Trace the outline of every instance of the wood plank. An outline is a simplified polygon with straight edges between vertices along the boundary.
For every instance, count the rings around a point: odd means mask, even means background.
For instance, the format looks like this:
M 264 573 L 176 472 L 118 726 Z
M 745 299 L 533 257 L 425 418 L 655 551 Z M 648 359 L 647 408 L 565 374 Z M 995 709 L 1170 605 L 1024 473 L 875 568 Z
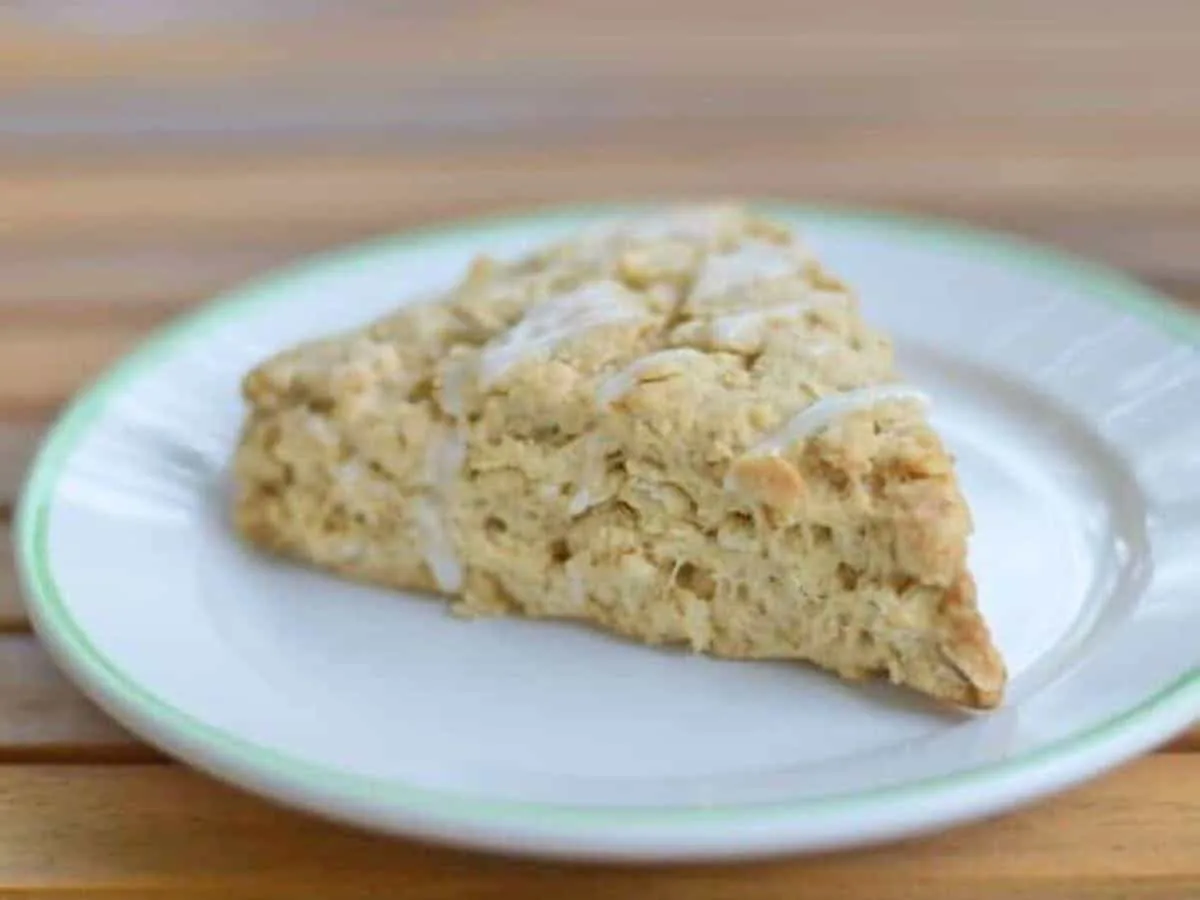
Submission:
M 16 498 L 24 477 L 26 469 L 36 450 L 43 431 L 41 421 L 23 422 L 0 419 L 0 524 L 7 524 L 12 513 L 12 505 Z
M 579 897 L 643 896 L 723 900 L 745 896 L 751 884 L 756 897 L 834 896 L 875 900 L 914 900 L 934 896 L 987 900 L 1074 896 L 1094 898 L 1179 898 L 1200 890 L 1200 794 L 1200 757 L 1156 755 L 1066 795 L 983 825 L 957 829 L 933 838 L 875 850 L 753 864 L 634 868 L 535 864 L 433 848 L 356 833 L 280 810 L 175 767 L 0 766 L 0 887 L 55 892 L 53 896 L 92 896 L 119 889 L 123 896 L 252 896 L 264 898 L 306 896 L 329 898 L 402 895 L 407 898 Z
M 1164 752 L 1193 753 L 1200 753 L 1200 721 L 1196 725 L 1169 743 L 1163 748 Z
M 791 58 L 791 71 L 803 73 L 811 57 L 876 50 L 874 65 L 887 65 L 898 49 L 919 50 L 918 63 L 938 54 L 983 63 L 1003 50 L 1031 53 L 1052 51 L 1070 61 L 1072 53 L 1125 51 L 1130 58 L 1150 52 L 1182 51 L 1188 47 L 1188 28 L 1198 21 L 1194 9 L 1178 8 L 1171 17 L 1159 2 L 1155 11 L 1108 21 L 1089 9 L 1087 15 L 1047 16 L 1044 4 L 1023 17 L 1007 12 L 1001 15 L 966 16 L 960 3 L 954 10 L 909 0 L 900 15 L 878 10 L 865 17 L 810 0 L 741 3 L 736 11 L 721 3 L 687 4 L 686 25 L 679 20 L 680 3 L 664 3 L 652 10 L 628 2 L 586 7 L 590 28 L 578 28 L 579 5 L 545 0 L 496 8 L 471 0 L 465 14 L 386 14 L 380 9 L 337 26 L 218 29 L 159 28 L 150 35 L 91 34 L 8 29 L 0 37 L 7 64 L 10 90 L 26 87 L 73 86 L 106 78 L 161 83 L 166 89 L 208 81 L 252 84 L 272 76 L 364 69 L 393 76 L 392 83 L 405 88 L 404 75 L 416 71 L 471 71 L 498 63 L 511 70 L 513 62 L 573 60 L 590 65 L 631 66 L 641 76 L 651 66 L 697 72 L 784 70 L 784 50 L 805 49 Z M 980 69 L 959 65 L 962 79 L 981 78 Z M 73 57 L 70 73 L 60 65 L 64 55 Z M 1009 80 L 1021 77 L 1020 67 L 1013 67 Z M 1133 68 L 1134 77 L 1150 74 Z
M 914 36 L 942 36 L 960 43 L 1021 40 L 1034 43 L 1070 46 L 1120 37 L 1133 47 L 1149 41 L 1181 43 L 1197 15 L 1187 0 L 1169 0 L 1136 10 L 1113 0 L 1093 0 L 1081 16 L 1074 3 L 1051 8 L 1034 0 L 1007 3 L 1002 11 L 988 5 L 965 6 L 952 0 L 907 0 L 903 7 L 877 7 L 866 11 L 809 0 L 747 0 L 734 9 L 719 0 L 687 3 L 687 18 L 680 21 L 678 1 L 647 7 L 630 0 L 595 5 L 586 0 L 507 3 L 500 7 L 477 0 L 445 0 L 437 4 L 410 4 L 400 9 L 382 3 L 302 4 L 306 12 L 319 5 L 338 15 L 306 22 L 292 14 L 262 16 L 261 4 L 242 4 L 243 21 L 230 28 L 240 12 L 225 5 L 205 17 L 189 7 L 173 20 L 169 12 L 156 10 L 148 28 L 138 29 L 132 7 L 124 15 L 54 16 L 54 3 L 15 16 L 10 12 L 0 42 L 13 84 L 40 84 L 109 76 L 170 74 L 177 81 L 223 74 L 239 80 L 270 70 L 294 70 L 315 64 L 346 65 L 366 61 L 400 66 L 409 55 L 421 64 L 451 56 L 458 46 L 486 52 L 489 38 L 496 54 L 520 51 L 547 56 L 563 43 L 573 53 L 587 40 L 612 34 L 656 44 L 690 35 L 811 34 L 816 39 L 875 36 L 897 41 Z M 74 57 L 70 73 L 60 65 L 65 53 Z M 578 28 L 579 16 L 586 16 L 591 28 Z M 270 28 L 254 27 L 264 18 Z M 293 52 L 270 48 L 272 42 Z M 407 52 L 387 54 L 399 46 Z
M 373 132 L 404 146 L 432 141 L 440 155 L 465 141 L 571 139 L 585 147 L 601 136 L 606 146 L 636 123 L 703 123 L 707 140 L 782 127 L 816 145 L 848 124 L 861 135 L 882 129 L 862 146 L 890 146 L 893 128 L 937 132 L 989 124 L 999 141 L 974 141 L 976 150 L 1044 137 L 1063 128 L 1079 137 L 1077 159 L 1084 164 L 1098 147 L 1123 147 L 1131 164 L 1154 156 L 1148 141 L 1195 148 L 1193 35 L 1200 15 L 1186 0 L 1124 10 L 1109 1 L 1064 13 L 1033 2 L 991 13 L 925 0 L 865 13 L 820 3 L 687 4 L 665 3 L 652 10 L 628 1 L 595 7 L 547 1 L 496 6 L 469 0 L 440 8 L 338 15 L 338 24 L 264 29 L 160 27 L 133 36 L 10 25 L 0 35 L 6 82 L 0 96 L 1 142 L 40 164 L 48 151 L 80 156 L 82 137 L 122 137 L 121 152 L 171 142 L 176 149 L 241 140 L 241 146 L 284 148 L 308 138 L 337 138 L 341 147 L 357 146 Z M 1011 177 L 1003 167 L 987 166 L 994 181 Z
M 46 59 L 45 75 L 63 75 L 48 64 L 63 42 L 77 40 L 94 44 L 96 37 L 126 36 L 125 42 L 109 50 L 109 58 L 139 52 L 162 64 L 173 58 L 153 51 L 157 45 L 178 53 L 186 46 L 172 42 L 201 38 L 209 42 L 263 34 L 263 25 L 269 26 L 269 34 L 285 39 L 306 38 L 314 55 L 331 51 L 315 39 L 322 35 L 352 43 L 369 40 L 378 30 L 389 36 L 424 25 L 493 31 L 500 35 L 523 31 L 557 33 L 577 24 L 582 15 L 601 27 L 617 21 L 659 30 L 667 26 L 705 31 L 736 25 L 747 27 L 808 24 L 821 33 L 842 30 L 894 33 L 911 31 L 988 36 L 992 34 L 1077 35 L 1172 33 L 1194 20 L 1194 7 L 1186 0 L 1159 0 L 1138 10 L 1119 0 L 1089 0 L 1083 17 L 1076 2 L 1047 6 L 1038 0 L 1010 0 L 1002 10 L 988 4 L 965 6 L 956 0 L 907 0 L 903 7 L 826 4 L 810 0 L 746 0 L 734 10 L 721 0 L 693 0 L 687 4 L 688 18 L 680 22 L 677 1 L 647 7 L 634 0 L 608 0 L 599 8 L 589 0 L 516 0 L 498 7 L 483 0 L 444 0 L 434 3 L 393 4 L 368 0 L 311 0 L 292 9 L 257 3 L 198 4 L 152 10 L 100 8 L 90 14 L 71 4 L 21 4 L 8 14 L 6 36 L 12 39 L 16 72 L 33 60 Z
M 0 634 L 26 628 L 25 614 L 22 607 L 13 560 L 13 550 L 9 532 L 9 523 L 27 465 L 34 453 L 42 432 L 42 425 L 35 423 L 17 423 L 0 421 Z
M 15 569 L 14 555 L 9 525 L 0 523 L 0 636 L 14 632 L 21 632 L 28 629 L 28 622 Z
M 203 150 L 287 151 L 298 146 L 387 147 L 446 152 L 469 143 L 477 150 L 513 145 L 574 145 L 581 149 L 601 136 L 606 144 L 629 142 L 630 133 L 659 131 L 659 141 L 685 124 L 704 127 L 710 140 L 726 132 L 743 135 L 787 131 L 823 139 L 838 132 L 922 127 L 934 133 L 990 127 L 1006 142 L 1085 135 L 1101 148 L 1119 136 L 1152 149 L 1166 135 L 1196 134 L 1190 119 L 1190 46 L 1153 48 L 1158 64 L 1131 71 L 1120 47 L 1081 57 L 1052 47 L 1033 57 L 1017 48 L 956 48 L 952 57 L 927 46 L 829 46 L 829 42 L 792 41 L 771 49 L 759 41 L 709 42 L 663 64 L 660 52 L 641 65 L 624 53 L 629 43 L 619 38 L 575 56 L 538 60 L 535 74 L 520 55 L 465 64 L 456 59 L 411 72 L 364 70 L 313 71 L 243 83 L 224 80 L 170 90 L 169 80 L 75 81 L 72 88 L 0 98 L 8 128 L 0 132 L 0 152 L 34 162 L 70 159 L 82 150 L 111 159 L 126 151 L 172 155 Z M 775 70 L 747 71 L 747 61 L 776 60 Z M 733 67 L 710 64 L 734 47 Z M 1022 120 L 1019 130 L 998 128 L 1005 121 Z M 1153 98 L 1155 117 L 1147 117 L 1148 96 Z M 964 65 L 975 77 L 961 77 Z
M 58 671 L 31 635 L 0 634 L 0 762 L 62 761 L 142 761 L 158 758 L 158 754 L 138 742 L 85 699 Z
M 95 246 L 65 245 L 0 249 L 0 270 L 6 274 L 0 286 L 0 324 L 15 326 L 31 323 L 69 323 L 73 327 L 110 323 L 151 325 L 235 283 L 303 255 L 321 249 L 299 235 L 284 240 L 222 243 L 208 246 L 190 240 L 165 243 L 147 237 L 134 242 Z
M 1200 203 L 1200 179 L 1193 164 L 1199 140 L 1149 141 L 1114 138 L 1099 142 L 1086 136 L 1049 144 L 1037 135 L 1011 136 L 1000 126 L 941 140 L 922 129 L 900 126 L 888 132 L 878 128 L 832 135 L 792 133 L 765 137 L 682 127 L 669 140 L 595 141 L 581 148 L 511 149 L 483 155 L 462 150 L 423 156 L 386 154 L 203 157 L 179 168 L 100 171 L 8 170 L 0 176 L 0 234 L 75 240 L 120 231 L 150 242 L 163 234 L 218 233 L 226 227 L 274 232 L 287 228 L 348 228 L 384 230 L 470 211 L 498 211 L 559 202 L 729 194 L 858 203 L 966 216 L 1107 215 L 1115 222 L 1150 210 L 1161 216 L 1194 214 Z
M 98 325 L 78 329 L 68 328 L 33 327 L 14 325 L 0 330 L 0 409 L 11 415 L 16 413 L 45 415 L 56 408 L 110 363 L 144 336 L 145 328 L 136 326 Z

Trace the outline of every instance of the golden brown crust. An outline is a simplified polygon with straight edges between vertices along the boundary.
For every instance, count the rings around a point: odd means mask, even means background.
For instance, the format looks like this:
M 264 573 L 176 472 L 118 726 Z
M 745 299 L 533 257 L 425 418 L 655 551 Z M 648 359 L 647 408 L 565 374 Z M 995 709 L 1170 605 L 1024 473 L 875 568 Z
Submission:
M 976 586 L 970 574 L 964 571 L 942 599 L 941 610 L 944 623 L 942 630 L 944 635 L 939 649 L 946 660 L 961 677 L 961 693 L 946 698 L 967 706 L 982 709 L 990 709 L 1000 705 L 1007 677 L 1006 668 L 992 641 L 989 631 L 979 612 L 976 600 Z

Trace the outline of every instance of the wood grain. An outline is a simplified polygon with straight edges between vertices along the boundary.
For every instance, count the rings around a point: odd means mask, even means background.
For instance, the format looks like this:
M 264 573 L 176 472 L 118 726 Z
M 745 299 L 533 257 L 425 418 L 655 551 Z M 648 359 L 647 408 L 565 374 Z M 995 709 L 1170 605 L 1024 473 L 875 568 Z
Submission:
M 14 27 L 0 41 L 0 57 L 7 59 L 12 127 L 22 147 L 62 146 L 67 138 L 116 138 L 127 146 L 241 142 L 285 144 L 317 134 L 362 139 L 376 133 L 415 142 L 434 137 L 488 140 L 529 128 L 556 134 L 595 122 L 693 119 L 762 122 L 784 110 L 810 126 L 857 120 L 957 121 L 990 117 L 1053 122 L 1065 113 L 1186 117 L 1192 110 L 1186 74 L 1192 64 L 1186 7 L 1160 2 L 1122 12 L 1109 3 L 1091 3 L 1086 16 L 1047 12 L 1043 3 L 966 13 L 964 5 L 908 0 L 898 12 L 850 13 L 813 0 L 739 3 L 737 16 L 717 2 L 688 4 L 685 26 L 677 2 L 651 12 L 644 4 L 518 3 L 499 8 L 462 0 L 385 15 L 339 17 L 338 22 L 275 28 L 267 41 L 248 27 L 194 31 L 163 29 L 101 41 Z M 1156 66 L 1132 65 L 1137 58 L 1153 58 Z
M 98 325 L 87 329 L 31 327 L 14 325 L 0 330 L 0 408 L 21 415 L 44 415 L 53 411 L 124 351 L 129 349 L 143 335 L 145 328 L 114 325 Z
M 9 526 L 3 524 L 0 528 L 0 635 L 27 629 L 28 624 L 16 573 Z
M 11 513 L 10 503 L 15 499 L 28 465 L 32 459 L 44 428 L 41 422 L 18 422 L 10 420 L 0 422 L 0 503 Z M 3 518 L 7 521 L 7 513 Z
M 291 259 L 317 251 L 323 246 L 293 235 L 272 241 L 259 236 L 256 244 L 249 233 L 238 239 L 229 234 L 224 242 L 209 247 L 194 239 L 168 242 L 147 235 L 138 240 L 128 235 L 117 246 L 103 244 L 22 246 L 15 239 L 0 249 L 0 270 L 6 274 L 0 285 L 0 318 L 13 326 L 42 324 L 84 326 L 118 322 L 122 324 L 150 326 L 242 280 L 275 267 Z
M 98 239 L 116 227 L 144 237 L 253 226 L 260 231 L 322 227 L 385 229 L 469 211 L 497 211 L 555 202 L 729 194 L 857 203 L 964 216 L 985 221 L 997 216 L 1076 214 L 1140 217 L 1153 211 L 1162 218 L 1190 216 L 1200 203 L 1200 182 L 1192 156 L 1197 138 L 1176 141 L 1096 140 L 1085 134 L 1055 141 L 1043 136 L 1018 141 L 1000 125 L 963 134 L 961 129 L 938 134 L 922 129 L 879 135 L 879 128 L 815 137 L 793 132 L 776 136 L 688 139 L 686 127 L 669 139 L 632 133 L 623 141 L 592 142 L 578 148 L 512 148 L 485 155 L 457 149 L 435 154 L 314 154 L 270 157 L 208 155 L 164 169 L 149 165 L 131 170 L 0 172 L 0 194 L 6 208 L 0 234 L 7 237 L 18 221 L 22 235 L 77 241 Z
M 1196 847 L 1200 845 L 1200 807 L 1180 795 L 1179 783 L 1195 775 L 1193 759 L 1160 754 L 1055 800 L 997 821 L 890 848 L 824 857 L 752 864 L 642 868 L 542 865 L 442 850 L 358 834 L 280 810 L 173 767 L 0 767 L 0 887 L 64 892 L 169 891 L 171 896 L 345 897 L 396 896 L 411 898 L 575 897 L 646 896 L 695 900 L 742 897 L 752 885 L 755 897 L 840 896 L 894 900 L 932 897 L 1009 898 L 1017 897 L 1180 898 L 1195 884 Z
M 102 714 L 59 674 L 42 649 L 30 635 L 0 635 L 0 763 L 18 761 L 75 760 L 98 761 L 155 759 L 158 755 L 136 741 Z
M 1200 753 L 1200 724 L 1197 724 L 1187 731 L 1169 743 L 1163 748 L 1165 752 Z
M 864 4 L 790 0 L 691 1 L 483 0 L 153 4 L 156 21 L 137 21 L 138 5 L 123 3 L 121 23 L 85 5 L 48 2 L 0 3 L 0 469 L 0 843 L 0 896 L 423 897 L 579 896 L 916 898 L 1200 897 L 1200 727 L 1116 774 L 1022 814 L 885 850 L 771 864 L 628 870 L 521 864 L 365 837 L 276 809 L 170 765 L 107 720 L 60 675 L 28 632 L 9 551 L 8 520 L 24 469 L 47 421 L 78 388 L 165 319 L 252 275 L 321 249 L 412 226 L 562 202 L 740 195 L 855 204 L 945 215 L 1027 236 L 1125 268 L 1185 302 L 1200 307 L 1200 58 L 1196 53 L 1200 8 L 1193 0 L 1012 0 L 996 4 L 935 0 Z
M 10 524 L 19 490 L 28 462 L 32 457 L 42 431 L 41 424 L 4 422 L 0 419 L 0 634 L 25 628 L 26 622 L 15 571 L 10 534 Z

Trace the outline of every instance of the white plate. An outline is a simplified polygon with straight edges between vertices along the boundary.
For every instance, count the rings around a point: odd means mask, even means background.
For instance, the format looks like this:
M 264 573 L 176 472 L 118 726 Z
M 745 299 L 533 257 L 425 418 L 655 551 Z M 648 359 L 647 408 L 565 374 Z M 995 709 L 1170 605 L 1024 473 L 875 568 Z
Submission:
M 386 831 L 514 852 L 575 857 L 641 859 L 749 856 L 875 842 L 992 814 L 1079 782 L 1163 741 L 1200 717 L 1200 363 L 1195 322 L 1123 276 L 1006 238 L 922 220 L 819 208 L 768 207 L 798 224 L 829 263 L 860 289 L 868 316 L 895 336 L 903 367 L 934 398 L 934 418 L 955 452 L 978 525 L 970 552 L 985 611 L 1013 676 L 1007 705 L 985 717 L 948 714 L 891 689 L 853 687 L 800 665 L 719 661 L 639 646 L 566 624 L 454 620 L 439 601 L 360 587 L 260 557 L 238 545 L 224 519 L 225 468 L 243 411 L 236 390 L 240 374 L 274 348 L 373 318 L 408 294 L 448 281 L 476 250 L 510 253 L 617 211 L 612 208 L 577 209 L 465 224 L 390 238 L 295 267 L 235 291 L 156 337 L 80 396 L 51 433 L 30 475 L 16 528 L 20 562 L 36 627 L 61 664 L 91 696 L 128 727 L 204 770 L 288 803 Z

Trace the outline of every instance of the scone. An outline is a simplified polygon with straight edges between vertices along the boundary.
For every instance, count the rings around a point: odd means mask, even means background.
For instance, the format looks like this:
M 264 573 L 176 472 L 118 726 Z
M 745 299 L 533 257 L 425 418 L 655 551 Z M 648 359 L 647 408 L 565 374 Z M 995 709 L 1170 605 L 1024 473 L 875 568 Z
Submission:
M 890 342 L 863 322 L 855 296 L 785 226 L 737 207 L 697 206 L 591 229 L 511 262 L 478 258 L 457 286 L 432 302 L 408 306 L 360 331 L 295 347 L 263 363 L 243 381 L 250 410 L 236 458 L 236 527 L 256 546 L 360 580 L 447 595 L 460 615 L 513 615 L 584 620 L 649 644 L 681 643 L 724 658 L 807 660 L 851 680 L 878 675 L 954 704 L 985 709 L 1000 703 L 1007 674 L 978 608 L 965 548 L 972 523 L 949 455 L 926 420 L 924 396 L 897 379 Z

